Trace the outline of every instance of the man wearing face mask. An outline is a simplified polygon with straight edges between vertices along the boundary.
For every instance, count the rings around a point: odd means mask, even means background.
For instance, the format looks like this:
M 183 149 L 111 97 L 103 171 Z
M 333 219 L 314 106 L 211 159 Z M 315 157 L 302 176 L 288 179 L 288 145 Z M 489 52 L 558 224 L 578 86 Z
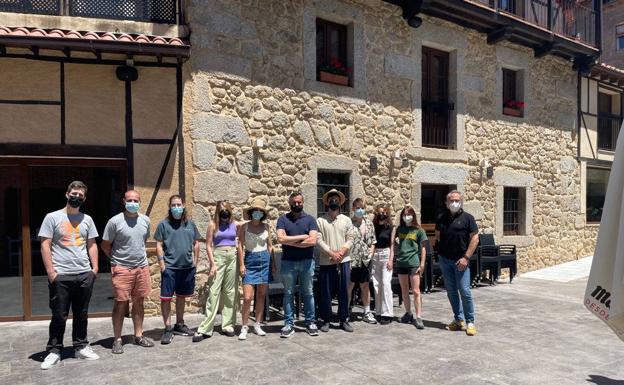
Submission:
M 111 260 L 111 275 L 115 298 L 112 315 L 114 338 L 112 349 L 113 354 L 123 354 L 123 345 L 121 336 L 124 316 L 127 312 L 130 299 L 132 300 L 132 316 L 134 327 L 134 343 L 143 347 L 154 347 L 153 342 L 143 336 L 144 300 L 151 292 L 151 281 L 145 245 L 146 241 L 150 234 L 150 218 L 139 213 L 140 205 L 140 194 L 135 190 L 128 190 L 123 197 L 124 211 L 111 218 L 106 225 L 102 239 L 102 250 Z
M 474 305 L 470 285 L 471 284 L 469 262 L 478 244 L 478 230 L 476 222 L 472 215 L 463 211 L 463 195 L 458 191 L 454 190 L 449 193 L 446 200 L 447 210 L 437 221 L 435 230 L 440 267 L 442 272 L 447 293 L 454 315 L 454 319 L 446 328 L 452 331 L 465 330 L 467 335 L 472 336 L 476 334 Z
M 49 338 L 46 349 L 48 353 L 40 368 L 44 370 L 57 366 L 60 362 L 66 323 L 70 307 L 73 311 L 72 334 L 73 345 L 78 359 L 95 360 L 100 357 L 90 348 L 87 338 L 88 309 L 94 283 L 98 270 L 98 251 L 96 240 L 98 235 L 96 227 L 91 217 L 79 211 L 86 198 L 87 187 L 83 182 L 75 181 L 68 186 L 66 194 L 67 204 L 63 209 L 47 214 L 41 226 L 39 234 L 43 262 L 48 276 L 52 316 L 49 328 Z
M 318 227 L 315 219 L 303 211 L 304 198 L 300 192 L 292 192 L 289 197 L 288 201 L 291 211 L 279 217 L 276 228 L 278 240 L 282 245 L 283 252 L 281 263 L 280 273 L 284 287 L 283 305 L 284 311 L 284 326 L 281 330 L 280 338 L 288 338 L 294 334 L 294 293 L 297 280 L 299 282 L 304 308 L 306 331 L 311 336 L 318 336 L 318 329 L 315 322 L 315 305 L 313 291 L 313 278 L 315 269 L 314 250 L 317 241 Z
M 322 200 L 328 211 L 325 215 L 317 219 L 319 230 L 318 244 L 321 248 L 319 277 L 320 293 L 319 318 L 323 321 L 321 332 L 328 332 L 332 315 L 331 301 L 334 295 L 338 291 L 338 308 L 337 317 L 340 324 L 340 328 L 347 332 L 353 332 L 353 328 L 349 322 L 349 301 L 348 288 L 350 280 L 351 260 L 349 252 L 353 244 L 355 237 L 354 229 L 351 219 L 347 216 L 340 213 L 340 208 L 346 200 L 344 194 L 335 189 L 333 189 L 325 193 Z
M 161 339 L 161 344 L 170 344 L 175 334 L 185 336 L 192 336 L 193 332 L 184 322 L 185 299 L 194 294 L 196 269 L 199 256 L 199 241 L 201 237 L 196 226 L 187 215 L 182 197 L 178 195 L 174 195 L 169 198 L 169 212 L 167 218 L 158 224 L 154 237 L 157 242 L 157 252 L 161 273 L 161 290 L 160 294 L 161 308 L 165 329 Z M 176 324 L 172 328 L 171 321 L 171 301 L 176 295 Z

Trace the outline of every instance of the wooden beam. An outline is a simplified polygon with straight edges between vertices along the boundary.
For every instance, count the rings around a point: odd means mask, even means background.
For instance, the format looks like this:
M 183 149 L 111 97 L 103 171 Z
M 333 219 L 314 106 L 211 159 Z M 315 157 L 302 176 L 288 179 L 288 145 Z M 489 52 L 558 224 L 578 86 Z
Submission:
M 501 41 L 509 39 L 513 33 L 513 28 L 509 26 L 504 26 L 500 28 L 493 31 L 488 34 L 487 41 L 488 44 L 495 44 Z
M 550 53 L 555 49 L 557 48 L 557 44 L 554 42 L 548 42 L 536 48 L 534 48 L 534 57 L 536 58 L 540 58 L 545 56 Z

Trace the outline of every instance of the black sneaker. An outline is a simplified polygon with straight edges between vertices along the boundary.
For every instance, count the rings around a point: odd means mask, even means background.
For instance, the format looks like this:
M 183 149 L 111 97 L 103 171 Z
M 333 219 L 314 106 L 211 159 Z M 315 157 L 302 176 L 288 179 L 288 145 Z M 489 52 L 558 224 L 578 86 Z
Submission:
M 400 322 L 403 323 L 409 324 L 413 322 L 413 316 L 411 313 L 407 313 L 407 312 L 400 318 Z
M 310 336 L 318 336 L 319 334 L 319 330 L 315 323 L 313 322 L 306 326 L 306 330 Z
M 192 338 L 192 342 L 200 342 L 205 339 L 211 337 L 211 334 L 205 334 L 198 332 L 196 332 L 193 336 Z
M 354 330 L 353 328 L 348 321 L 345 321 L 340 323 L 340 328 L 346 332 L 353 332 Z
M 222 334 L 228 337 L 234 337 L 235 335 L 235 334 L 234 330 L 226 329 L 224 330 L 222 330 Z
M 387 325 L 393 322 L 391 317 L 383 316 L 381 318 L 380 316 L 379 324 L 383 325 Z
M 295 331 L 291 325 L 286 325 L 281 329 L 280 336 L 282 338 L 288 338 L 294 334 L 295 332 Z
M 330 323 L 328 322 L 323 322 L 325 323 L 321 324 L 320 331 L 325 333 L 329 332 L 330 327 Z
M 184 336 L 191 336 L 194 334 L 193 331 L 184 324 L 180 323 L 176 323 L 174 326 L 173 331 L 174 334 Z
M 174 336 L 173 329 L 173 327 L 169 326 L 170 327 L 166 327 L 161 338 L 161 344 L 169 344 L 171 343 Z

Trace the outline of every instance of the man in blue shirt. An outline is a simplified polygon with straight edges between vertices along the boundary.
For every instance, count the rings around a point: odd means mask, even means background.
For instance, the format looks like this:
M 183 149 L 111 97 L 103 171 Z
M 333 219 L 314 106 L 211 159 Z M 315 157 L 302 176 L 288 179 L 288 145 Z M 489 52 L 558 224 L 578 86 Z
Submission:
M 315 269 L 314 250 L 317 240 L 318 227 L 315 218 L 303 212 L 303 195 L 299 192 L 293 192 L 289 197 L 290 212 L 279 217 L 277 224 L 277 237 L 282 246 L 283 252 L 280 271 L 285 291 L 283 302 L 285 317 L 285 323 L 280 335 L 283 338 L 287 338 L 294 334 L 293 296 L 295 285 L 298 278 L 303 299 L 306 329 L 311 336 L 318 336 L 318 329 L 315 322 L 315 308 L 312 283 Z

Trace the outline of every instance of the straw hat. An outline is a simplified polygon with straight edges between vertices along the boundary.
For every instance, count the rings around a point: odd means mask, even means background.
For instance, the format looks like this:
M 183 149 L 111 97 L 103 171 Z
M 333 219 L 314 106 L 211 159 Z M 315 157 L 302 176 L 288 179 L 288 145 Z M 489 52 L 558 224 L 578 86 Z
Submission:
M 249 207 L 244 211 L 245 217 L 247 219 L 251 219 L 251 212 L 254 210 L 259 210 L 263 212 L 264 214 L 263 218 L 260 220 L 264 220 L 268 215 L 268 212 L 266 208 L 267 204 L 265 200 L 261 198 L 254 198 L 251 203 Z
M 324 194 L 322 200 L 324 205 L 328 206 L 328 197 L 331 195 L 338 195 L 340 200 L 339 204 L 342 205 L 345 203 L 346 199 L 343 193 L 335 189 L 331 189 Z

